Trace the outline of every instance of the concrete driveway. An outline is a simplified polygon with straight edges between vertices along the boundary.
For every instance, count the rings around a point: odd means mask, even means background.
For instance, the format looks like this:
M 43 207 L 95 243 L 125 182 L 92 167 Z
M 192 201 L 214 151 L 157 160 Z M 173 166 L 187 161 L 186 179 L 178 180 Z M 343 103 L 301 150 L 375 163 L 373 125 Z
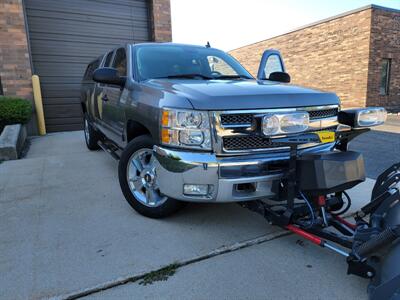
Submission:
M 263 218 L 234 204 L 218 205 L 189 205 L 175 216 L 162 220 L 147 219 L 137 214 L 126 202 L 120 190 L 117 178 L 117 162 L 104 152 L 89 152 L 85 146 L 82 131 L 52 134 L 32 139 L 31 149 L 25 159 L 0 163 L 0 299 L 78 298 L 83 297 L 106 299 L 230 299 L 234 298 L 261 299 L 295 298 L 300 299 L 365 299 L 367 281 L 346 274 L 346 264 L 343 258 L 326 250 L 319 248 L 268 225 Z M 351 192 L 358 205 L 369 200 L 366 196 L 374 183 L 369 181 Z M 161 277 L 164 281 L 151 282 L 163 272 L 148 273 L 177 262 L 184 265 L 176 269 L 172 266 L 171 277 Z M 145 274 L 145 283 L 153 283 L 148 285 L 139 284 Z

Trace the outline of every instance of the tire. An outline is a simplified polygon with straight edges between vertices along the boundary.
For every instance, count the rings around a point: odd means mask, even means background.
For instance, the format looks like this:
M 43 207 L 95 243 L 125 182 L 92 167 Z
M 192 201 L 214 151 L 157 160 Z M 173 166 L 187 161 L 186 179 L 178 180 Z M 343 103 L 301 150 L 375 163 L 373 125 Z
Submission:
M 85 113 L 84 120 L 84 131 L 85 141 L 88 149 L 92 151 L 101 149 L 97 143 L 100 139 L 101 137 L 100 133 L 96 131 L 90 123 L 88 116 Z
M 153 160 L 152 151 L 154 143 L 150 135 L 143 135 L 133 139 L 126 147 L 121 156 L 118 169 L 120 185 L 125 198 L 132 208 L 142 215 L 151 218 L 164 218 L 174 213 L 183 207 L 183 202 L 162 195 L 159 190 L 156 183 L 156 175 Z

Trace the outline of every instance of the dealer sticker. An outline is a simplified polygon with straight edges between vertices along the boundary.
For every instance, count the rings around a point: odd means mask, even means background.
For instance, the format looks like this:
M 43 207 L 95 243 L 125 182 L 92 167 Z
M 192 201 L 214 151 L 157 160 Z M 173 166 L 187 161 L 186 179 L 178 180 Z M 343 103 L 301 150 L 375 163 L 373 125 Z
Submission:
M 318 136 L 321 143 L 325 143 L 334 142 L 335 140 L 335 132 L 329 131 L 318 131 L 320 132 L 315 132 Z

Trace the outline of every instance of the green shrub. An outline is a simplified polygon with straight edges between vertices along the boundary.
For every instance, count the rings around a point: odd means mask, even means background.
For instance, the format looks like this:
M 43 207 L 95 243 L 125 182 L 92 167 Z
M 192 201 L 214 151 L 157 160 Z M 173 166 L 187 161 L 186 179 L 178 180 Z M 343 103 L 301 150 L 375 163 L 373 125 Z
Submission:
M 20 123 L 25 124 L 29 121 L 32 115 L 32 106 L 29 100 L 13 97 L 8 97 L 0 96 L 0 132 L 3 127 L 7 125 L 16 124 Z

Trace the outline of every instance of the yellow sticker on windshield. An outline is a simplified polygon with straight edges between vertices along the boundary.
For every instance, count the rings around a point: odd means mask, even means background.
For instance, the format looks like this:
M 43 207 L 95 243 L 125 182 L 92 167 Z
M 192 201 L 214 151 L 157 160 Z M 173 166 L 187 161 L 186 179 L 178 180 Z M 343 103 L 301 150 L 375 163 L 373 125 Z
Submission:
M 335 140 L 335 132 L 329 131 L 318 131 L 320 132 L 315 132 L 319 137 L 321 143 L 325 143 L 334 142 Z

